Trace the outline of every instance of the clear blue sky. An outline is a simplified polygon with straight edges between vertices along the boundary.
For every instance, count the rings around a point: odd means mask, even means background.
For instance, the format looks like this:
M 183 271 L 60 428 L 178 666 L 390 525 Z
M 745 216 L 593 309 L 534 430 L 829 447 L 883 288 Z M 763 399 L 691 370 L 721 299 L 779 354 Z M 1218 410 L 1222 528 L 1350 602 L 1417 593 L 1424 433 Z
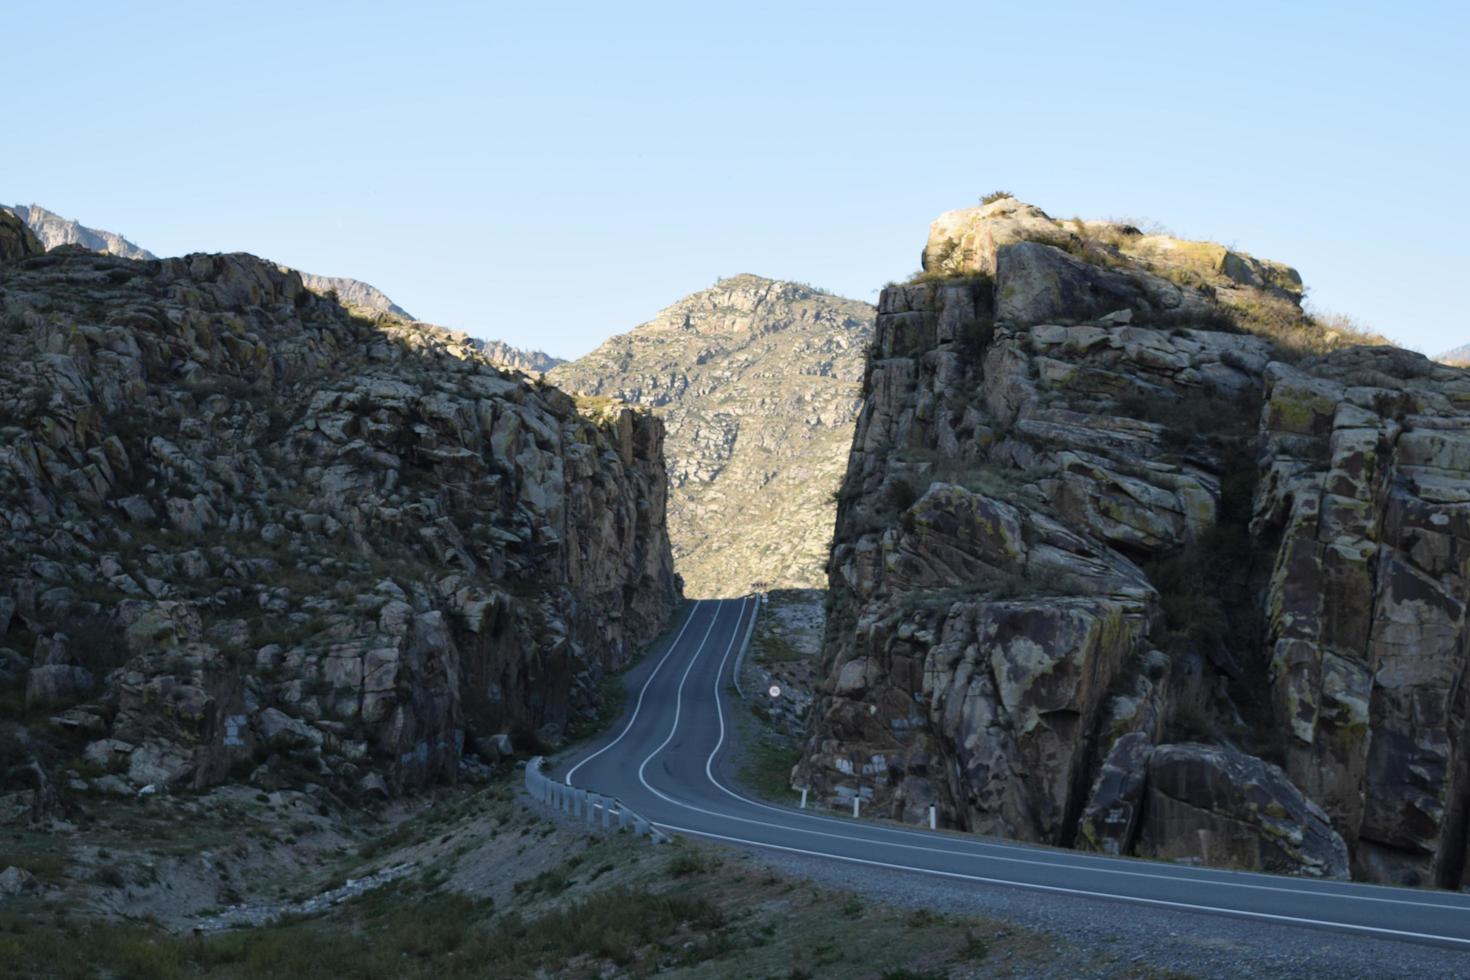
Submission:
M 92 3 L 6 5 L 4 151 L 0 153 L 0 203 L 38 203 L 163 253 L 243 249 L 314 272 L 367 279 L 422 318 L 576 357 L 682 295 L 738 271 L 803 280 L 861 299 L 914 270 L 931 218 L 1003 187 L 1057 215 L 1150 217 L 1187 236 L 1209 238 L 1299 266 L 1318 309 L 1348 313 L 1407 345 L 1433 353 L 1470 340 L 1463 293 L 1470 261 L 1470 16 L 1464 3 L 1077 3 L 776 4 Z

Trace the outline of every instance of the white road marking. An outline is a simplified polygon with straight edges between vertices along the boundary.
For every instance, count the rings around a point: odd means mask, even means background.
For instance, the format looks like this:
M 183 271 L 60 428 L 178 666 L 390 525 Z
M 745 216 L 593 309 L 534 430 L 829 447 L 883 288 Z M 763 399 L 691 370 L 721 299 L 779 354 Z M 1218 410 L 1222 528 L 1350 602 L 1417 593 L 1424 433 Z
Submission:
M 769 823 L 703 809 L 662 797 L 670 802 L 696 812 L 744 823 L 854 842 L 872 843 L 929 853 L 947 854 L 1062 870 L 1108 874 L 1178 883 L 1194 881 L 1220 886 L 1305 896 L 1430 908 L 1470 913 L 1470 905 L 1327 890 L 1311 886 L 1330 883 L 1303 880 L 1295 887 L 1185 874 L 1172 875 L 1095 863 L 1072 862 L 1060 855 L 1056 860 L 1046 861 L 995 853 L 991 850 L 970 850 L 971 842 L 953 841 L 955 848 L 941 848 L 805 830 L 789 825 Z M 719 739 L 706 761 L 705 771 L 708 781 L 728 795 L 749 805 L 786 816 L 848 828 L 853 822 L 781 808 L 746 797 L 719 781 L 713 773 L 712 764 L 723 745 L 726 732 L 719 686 L 729 654 L 728 648 L 713 686 L 720 729 Z M 946 839 L 938 836 L 896 828 L 868 825 L 864 829 L 931 841 Z M 974 842 L 973 847 L 999 849 L 1005 845 Z M 1219 871 L 1220 875 L 1244 873 Z M 1216 869 L 1187 869 L 1209 871 Z
M 652 790 L 644 775 L 647 764 L 671 742 L 677 732 L 681 715 L 681 704 L 683 687 L 688 677 L 714 628 L 723 607 L 722 602 L 711 619 L 710 625 L 682 675 L 676 694 L 674 719 L 668 736 L 641 763 L 638 770 L 638 778 L 645 788 Z
M 676 692 L 674 721 L 667 738 L 640 763 L 638 780 L 649 793 L 678 808 L 719 819 L 862 844 L 885 846 L 953 856 L 1032 865 L 1057 870 L 1070 870 L 1163 880 L 1184 885 L 1196 880 L 1204 884 L 1279 892 L 1303 897 L 1336 898 L 1404 905 L 1416 905 L 1451 911 L 1468 911 L 1461 906 L 1294 888 L 1142 872 L 1102 866 L 1031 860 L 992 854 L 967 853 L 959 849 L 943 849 L 827 833 L 729 815 L 684 803 L 654 789 L 645 776 L 646 767 L 675 737 L 682 714 L 682 691 L 720 616 L 719 608 L 684 671 Z M 1351 923 L 1065 887 L 891 863 L 723 835 L 656 821 L 654 825 L 664 830 L 767 849 L 939 877 L 1101 899 L 1250 918 L 1411 939 L 1419 939 L 1470 947 L 1470 939 Z M 726 730 L 718 689 L 739 631 L 733 633 L 715 677 L 714 689 L 720 733 L 715 748 L 706 759 L 706 777 L 716 788 L 745 803 L 786 815 L 837 823 L 834 819 L 788 811 L 743 797 L 715 779 L 711 765 L 723 746 Z M 634 718 L 654 677 L 677 646 L 684 630 L 642 687 Z M 891 828 L 873 828 L 917 837 L 923 835 Z M 739 620 L 743 618 L 749 599 L 742 599 Z M 628 727 L 605 751 L 626 735 L 632 724 L 631 718 Z
M 643 705 L 645 695 L 653 679 L 678 646 L 703 601 L 697 599 L 679 632 L 640 690 L 633 714 L 622 731 L 612 742 L 578 762 L 566 775 L 563 781 L 569 786 L 573 785 L 572 778 L 578 769 L 609 750 L 621 742 L 631 730 Z M 719 613 L 716 609 L 716 619 Z
M 729 842 L 864 865 L 982 883 L 1024 888 L 1084 897 L 1141 904 L 1322 927 L 1351 932 L 1366 932 L 1402 938 L 1421 939 L 1470 947 L 1470 939 L 1326 920 L 1180 902 L 1017 881 L 933 869 L 919 868 L 726 836 L 704 831 L 667 824 L 657 824 L 661 829 Z

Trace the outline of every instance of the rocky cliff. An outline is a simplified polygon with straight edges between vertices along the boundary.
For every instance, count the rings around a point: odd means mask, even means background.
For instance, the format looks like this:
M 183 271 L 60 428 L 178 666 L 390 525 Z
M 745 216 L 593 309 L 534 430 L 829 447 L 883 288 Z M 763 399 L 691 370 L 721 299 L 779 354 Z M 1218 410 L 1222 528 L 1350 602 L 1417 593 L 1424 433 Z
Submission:
M 739 595 L 758 582 L 784 586 L 810 586 L 822 582 L 833 517 L 832 497 L 841 478 L 857 406 L 863 347 L 871 333 L 873 307 L 800 284 L 741 274 L 679 301 L 639 328 L 612 339 L 582 359 L 554 368 L 547 376 L 553 383 L 589 396 L 612 396 L 650 408 L 667 423 L 671 486 L 670 529 L 677 565 L 692 595 Z
M 78 245 L 89 250 L 108 253 L 122 258 L 148 260 L 156 258 L 154 254 L 116 233 L 87 227 L 73 220 L 67 219 L 33 203 L 29 206 L 17 205 L 3 208 L 14 214 L 29 227 L 46 249 L 67 245 Z
M 1469 797 L 1465 670 L 1470 651 L 1470 374 L 1314 321 L 1300 312 L 1301 281 L 1292 269 L 1218 246 L 1147 235 L 1120 224 L 1054 221 L 1032 206 L 1009 199 L 943 216 L 932 226 L 921 277 L 884 290 L 839 510 L 832 557 L 822 692 L 809 718 L 810 737 L 793 779 L 840 805 L 860 794 L 871 813 L 919 822 L 935 804 L 945 824 L 981 833 L 1097 850 L 1311 874 L 1455 887 L 1463 880 Z
M 352 278 L 323 276 L 301 273 L 302 282 L 307 288 L 319 293 L 333 295 L 344 307 L 389 313 L 404 320 L 417 319 L 395 303 L 383 292 L 370 284 Z
M 613 403 L 582 413 L 566 394 L 493 367 L 468 338 L 385 316 L 364 319 L 308 291 L 299 274 L 246 255 L 200 255 L 140 263 L 66 247 L 39 255 L 15 219 L 0 214 L 0 634 L 1 817 L 41 805 L 68 789 L 124 793 L 146 786 L 203 786 L 233 777 L 262 786 L 319 782 L 351 794 L 387 794 L 454 778 L 466 752 L 497 755 L 505 732 L 552 735 L 595 706 L 596 683 L 660 631 L 678 596 L 665 527 L 666 485 L 660 420 Z
M 484 355 L 494 363 L 527 373 L 544 374 L 561 364 L 568 363 L 564 359 L 555 357 L 538 350 L 524 350 L 499 341 L 480 341 L 479 346 Z

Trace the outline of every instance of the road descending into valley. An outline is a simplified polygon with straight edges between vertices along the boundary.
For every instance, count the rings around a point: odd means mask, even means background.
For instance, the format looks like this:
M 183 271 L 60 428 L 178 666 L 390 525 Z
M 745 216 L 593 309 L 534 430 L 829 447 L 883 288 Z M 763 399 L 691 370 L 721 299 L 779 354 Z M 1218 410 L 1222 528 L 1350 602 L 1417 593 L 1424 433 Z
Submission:
M 1470 950 L 1470 896 L 1455 893 L 1227 871 L 1037 847 L 767 804 L 750 797 L 721 776 L 720 760 L 731 748 L 732 712 L 747 710 L 731 697 L 732 671 L 757 603 L 756 598 L 697 601 L 669 643 L 655 650 L 631 676 L 630 709 L 619 724 L 551 774 L 576 786 L 614 796 L 667 832 L 862 866 L 938 877 L 982 889 L 1015 887 L 1113 903 L 1229 916 L 1320 930 L 1331 930 Z

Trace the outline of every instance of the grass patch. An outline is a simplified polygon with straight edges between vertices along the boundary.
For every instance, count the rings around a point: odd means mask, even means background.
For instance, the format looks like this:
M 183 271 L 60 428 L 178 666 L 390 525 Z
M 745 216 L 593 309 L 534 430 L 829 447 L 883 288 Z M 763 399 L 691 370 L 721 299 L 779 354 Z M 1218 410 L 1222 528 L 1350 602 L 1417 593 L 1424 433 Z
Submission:
M 547 969 L 556 976 L 601 975 L 599 968 L 562 970 L 584 957 L 622 967 L 634 963 L 640 950 L 674 936 L 690 937 L 693 944 L 681 951 L 681 958 L 694 963 L 730 950 L 729 937 L 719 938 L 726 919 L 719 907 L 703 897 L 621 888 L 601 892 L 530 920 L 515 914 L 497 916 L 481 902 L 460 894 L 439 894 L 411 900 L 399 895 L 397 905 L 370 910 L 357 930 L 329 920 L 299 920 L 259 929 L 201 937 L 179 937 L 147 924 L 72 923 L 62 928 L 12 920 L 0 935 L 0 956 L 8 975 L 48 978 L 124 977 L 163 980 L 190 977 L 248 978 L 299 977 L 532 977 Z
M 795 741 L 772 732 L 765 732 L 751 741 L 739 773 L 741 782 L 759 795 L 769 799 L 785 802 L 789 800 L 793 792 L 790 785 L 791 771 L 800 757 L 800 748 Z

